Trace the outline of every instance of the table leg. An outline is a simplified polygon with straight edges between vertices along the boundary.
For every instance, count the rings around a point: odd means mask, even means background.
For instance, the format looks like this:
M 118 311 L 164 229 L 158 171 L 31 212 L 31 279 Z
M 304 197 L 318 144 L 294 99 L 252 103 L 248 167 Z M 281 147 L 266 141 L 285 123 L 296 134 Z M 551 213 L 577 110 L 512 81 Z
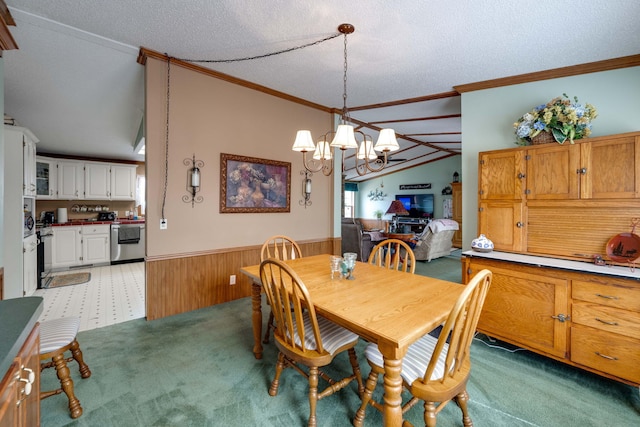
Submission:
M 401 405 L 402 379 L 400 375 L 402 364 L 402 359 L 392 359 L 384 356 L 384 367 L 385 371 L 383 380 L 384 386 L 384 400 L 383 423 L 384 427 L 398 427 L 402 426 L 402 410 Z
M 261 339 L 262 333 L 262 322 L 261 299 L 261 285 L 253 282 L 252 287 L 252 313 L 253 333 L 254 341 L 253 352 L 256 359 L 261 359 L 263 350 Z

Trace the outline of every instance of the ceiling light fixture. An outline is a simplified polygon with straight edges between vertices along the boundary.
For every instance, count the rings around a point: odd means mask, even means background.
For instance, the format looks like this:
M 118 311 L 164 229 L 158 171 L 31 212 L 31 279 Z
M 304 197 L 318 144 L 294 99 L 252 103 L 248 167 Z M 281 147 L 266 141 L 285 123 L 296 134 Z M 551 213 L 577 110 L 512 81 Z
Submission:
M 342 150 L 342 171 L 344 171 L 344 161 L 346 149 L 356 149 L 355 165 L 357 174 L 362 176 L 369 172 L 380 172 L 386 167 L 388 153 L 399 149 L 394 130 L 389 128 L 380 130 L 378 140 L 374 146 L 371 137 L 356 129 L 350 123 L 350 117 L 347 106 L 347 35 L 355 32 L 355 27 L 350 24 L 341 24 L 337 30 L 344 35 L 344 51 L 343 104 L 341 122 L 335 131 L 328 132 L 319 139 L 316 146 L 309 130 L 298 130 L 292 150 L 302 152 L 304 168 L 310 172 L 317 172 L 322 171 L 325 176 L 331 175 L 334 168 L 334 156 L 331 149 L 336 148 Z M 383 153 L 382 159 L 377 155 L 376 150 Z M 313 152 L 311 158 L 307 159 L 307 152 Z M 356 135 L 362 140 L 357 142 Z

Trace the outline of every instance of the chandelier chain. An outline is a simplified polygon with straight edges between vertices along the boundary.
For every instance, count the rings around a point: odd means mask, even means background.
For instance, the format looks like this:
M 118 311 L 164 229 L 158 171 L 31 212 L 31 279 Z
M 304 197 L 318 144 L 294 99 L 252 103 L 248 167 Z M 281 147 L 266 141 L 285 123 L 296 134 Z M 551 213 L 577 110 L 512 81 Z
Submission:
M 298 46 L 288 48 L 278 51 L 268 53 L 254 56 L 230 59 L 198 59 L 174 58 L 186 62 L 211 63 L 230 63 L 246 61 L 260 59 L 294 51 L 317 45 L 335 38 L 341 35 L 341 33 L 335 33 L 322 39 Z M 345 44 L 346 42 L 346 36 L 345 38 Z
M 344 37 L 344 64 L 343 87 L 343 104 L 342 119 L 345 124 L 349 116 L 347 105 L 347 72 L 348 68 L 347 57 L 347 35 L 345 32 Z

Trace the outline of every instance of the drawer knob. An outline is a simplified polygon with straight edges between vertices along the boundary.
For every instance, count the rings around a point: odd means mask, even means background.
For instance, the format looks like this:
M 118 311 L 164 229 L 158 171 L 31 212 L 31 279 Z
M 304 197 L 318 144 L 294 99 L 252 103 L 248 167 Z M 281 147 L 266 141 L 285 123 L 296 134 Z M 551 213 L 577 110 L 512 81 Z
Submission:
M 603 358 L 614 361 L 616 361 L 619 359 L 616 357 L 610 356 L 603 354 L 599 352 L 595 352 L 595 354 Z
M 618 326 L 618 323 L 616 322 L 606 321 L 596 317 L 595 320 L 607 325 L 616 326 Z
M 569 316 L 562 314 L 558 314 L 560 315 L 552 316 L 551 317 L 558 320 L 562 323 L 563 323 L 566 321 L 570 320 L 570 316 Z

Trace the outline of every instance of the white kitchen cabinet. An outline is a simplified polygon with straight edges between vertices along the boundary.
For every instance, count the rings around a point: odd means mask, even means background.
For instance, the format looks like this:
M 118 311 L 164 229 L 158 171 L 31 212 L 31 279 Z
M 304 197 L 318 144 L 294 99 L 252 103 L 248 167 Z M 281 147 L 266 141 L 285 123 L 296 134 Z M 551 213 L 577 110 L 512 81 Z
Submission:
M 57 164 L 57 177 L 58 199 L 74 200 L 76 199 L 84 199 L 84 162 L 69 160 L 59 160 Z
M 23 133 L 23 196 L 36 196 L 36 141 L 30 137 L 28 133 Z
M 52 266 L 53 270 L 69 267 L 94 264 L 104 264 L 110 262 L 110 224 L 99 224 L 97 225 L 61 226 L 53 226 L 52 255 Z
M 135 200 L 136 188 L 136 165 L 111 164 L 111 195 L 110 200 Z
M 61 226 L 59 227 L 53 227 L 52 250 L 52 268 L 54 269 L 81 265 L 82 261 L 82 226 Z
M 110 225 L 106 224 L 102 225 L 82 225 L 82 264 L 95 264 L 110 263 Z
M 91 162 L 84 162 L 84 199 L 91 200 L 109 200 L 111 185 L 111 165 L 107 163 Z
M 24 296 L 31 296 L 37 288 L 37 236 L 34 234 L 23 240 L 23 292 Z
M 46 157 L 36 156 L 36 198 L 40 200 L 45 199 L 57 199 L 57 161 Z

